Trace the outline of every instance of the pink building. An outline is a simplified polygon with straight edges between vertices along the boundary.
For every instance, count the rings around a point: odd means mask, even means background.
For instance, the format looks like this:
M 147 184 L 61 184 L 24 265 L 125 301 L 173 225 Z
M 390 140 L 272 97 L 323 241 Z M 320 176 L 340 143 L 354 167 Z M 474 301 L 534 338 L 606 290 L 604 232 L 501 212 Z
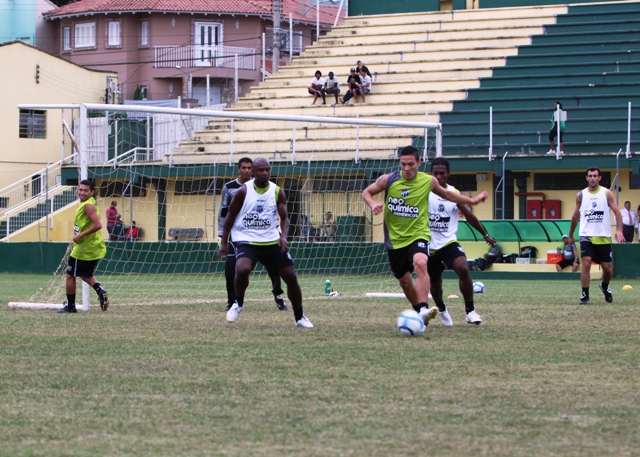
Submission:
M 111 102 L 121 102 L 132 99 L 163 100 L 181 97 L 185 99 L 197 99 L 200 105 L 233 102 L 235 95 L 236 65 L 239 91 L 240 96 L 262 80 L 262 33 L 266 35 L 267 75 L 272 66 L 273 0 L 82 0 L 44 13 L 44 18 L 53 24 L 56 54 L 65 59 L 91 69 L 118 71 L 119 88 Z M 288 61 L 290 48 L 296 54 L 316 40 L 316 7 L 312 0 L 281 0 L 281 26 L 282 32 L 281 65 Z M 329 29 L 334 23 L 338 7 L 321 5 L 319 18 L 321 32 Z M 293 20 L 293 41 L 290 47 L 289 20 L 290 12 Z M 207 80 L 209 84 L 209 99 L 207 102 Z

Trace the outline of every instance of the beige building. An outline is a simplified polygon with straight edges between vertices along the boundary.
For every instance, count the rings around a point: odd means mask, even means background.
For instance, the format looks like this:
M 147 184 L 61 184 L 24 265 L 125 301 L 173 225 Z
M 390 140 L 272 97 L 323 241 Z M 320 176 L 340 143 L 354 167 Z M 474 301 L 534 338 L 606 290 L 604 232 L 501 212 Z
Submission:
M 6 89 L 3 93 L 0 114 L 0 136 L 3 140 L 3 146 L 0 152 L 0 190 L 39 171 L 50 163 L 60 161 L 62 157 L 72 153 L 69 139 L 67 134 L 66 149 L 62 145 L 63 126 L 61 110 L 18 110 L 18 104 L 75 104 L 87 102 L 104 103 L 107 83 L 118 81 L 115 72 L 89 70 L 44 52 L 21 42 L 13 42 L 0 45 L 0 61 L 6 63 L 0 74 L 0 84 Z M 0 198 L 0 210 L 18 203 L 10 201 L 13 197 Z M 25 180 L 24 194 L 31 194 L 38 191 L 37 187 Z M 73 126 L 71 110 L 65 110 L 65 117 L 69 127 Z

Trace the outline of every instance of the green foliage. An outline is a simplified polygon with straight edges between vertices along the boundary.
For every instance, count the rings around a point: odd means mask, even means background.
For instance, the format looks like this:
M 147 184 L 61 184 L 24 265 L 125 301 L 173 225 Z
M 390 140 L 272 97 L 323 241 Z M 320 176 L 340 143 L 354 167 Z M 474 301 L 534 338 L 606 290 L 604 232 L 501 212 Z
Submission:
M 133 99 L 136 100 L 141 100 L 143 99 L 142 88 L 140 85 L 137 85 L 135 90 L 134 92 Z

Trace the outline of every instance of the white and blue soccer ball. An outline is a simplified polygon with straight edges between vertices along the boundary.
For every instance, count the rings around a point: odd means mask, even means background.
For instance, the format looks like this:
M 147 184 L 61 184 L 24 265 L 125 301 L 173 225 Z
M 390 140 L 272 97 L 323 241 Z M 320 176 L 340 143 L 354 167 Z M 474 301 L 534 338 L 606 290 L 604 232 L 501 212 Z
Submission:
M 474 282 L 473 285 L 473 292 L 479 294 L 484 293 L 485 289 L 485 285 L 481 282 Z
M 400 333 L 404 336 L 417 336 L 421 334 L 425 331 L 426 327 L 422 318 L 419 313 L 412 309 L 408 309 L 400 313 L 397 320 L 397 326 Z

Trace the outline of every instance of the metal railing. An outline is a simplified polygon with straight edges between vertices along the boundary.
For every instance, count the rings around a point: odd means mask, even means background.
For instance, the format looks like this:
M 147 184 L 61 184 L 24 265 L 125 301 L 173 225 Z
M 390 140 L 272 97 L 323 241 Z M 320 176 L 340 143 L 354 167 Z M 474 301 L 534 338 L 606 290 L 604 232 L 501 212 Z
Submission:
M 210 46 L 190 45 L 188 46 L 156 46 L 154 49 L 155 53 L 154 62 L 154 68 L 174 68 L 177 66 L 184 68 L 204 68 L 208 67 L 231 68 L 235 68 L 235 56 L 238 55 L 238 68 L 244 70 L 256 70 L 256 55 L 260 52 L 252 48 L 248 48 L 225 46 Z

